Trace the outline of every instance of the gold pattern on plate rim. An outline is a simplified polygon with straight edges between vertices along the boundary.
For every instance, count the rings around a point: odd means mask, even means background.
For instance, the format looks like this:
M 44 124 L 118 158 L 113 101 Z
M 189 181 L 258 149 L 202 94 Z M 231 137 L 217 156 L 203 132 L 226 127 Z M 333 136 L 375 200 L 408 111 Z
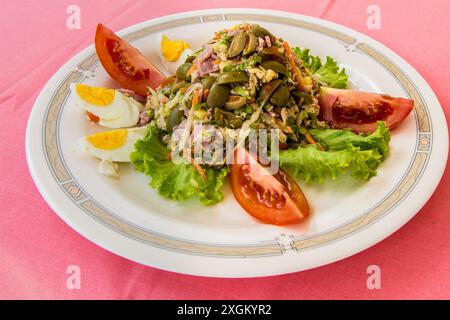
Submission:
M 181 239 L 177 239 L 139 228 L 124 221 L 114 216 L 99 206 L 87 195 L 83 193 L 75 181 L 67 182 L 72 177 L 65 167 L 56 140 L 58 114 L 69 91 L 69 83 L 79 81 L 83 75 L 78 71 L 72 71 L 63 82 L 50 101 L 44 125 L 44 148 L 51 170 L 60 185 L 74 200 L 83 199 L 79 203 L 83 210 L 96 219 L 113 229 L 132 238 L 160 248 L 194 254 L 227 257 L 260 257 L 283 254 L 285 247 L 274 241 L 265 241 L 258 244 L 232 245 L 219 245 L 204 243 L 196 243 Z M 429 156 L 429 151 L 431 136 L 431 129 L 430 120 L 423 100 L 416 87 L 399 68 L 381 54 L 367 45 L 359 43 L 358 48 L 374 59 L 383 64 L 402 84 L 410 96 L 416 103 L 416 113 L 418 117 L 420 133 L 427 132 L 426 136 L 421 135 L 421 139 L 417 148 L 414 161 L 407 175 L 385 201 L 364 215 L 334 230 L 305 238 L 294 238 L 290 246 L 294 251 L 299 251 L 333 242 L 357 231 L 375 221 L 391 210 L 408 192 L 417 180 L 426 164 Z M 229 14 L 227 15 L 213 15 L 184 18 L 146 27 L 128 34 L 124 38 L 129 41 L 136 39 L 157 31 L 182 25 L 213 21 L 218 17 L 228 20 L 255 20 L 285 24 L 322 33 L 338 39 L 347 43 L 355 43 L 354 38 L 340 32 L 309 22 L 289 18 L 272 16 L 265 14 Z M 92 69 L 98 61 L 94 53 L 77 66 L 82 70 L 87 71 Z

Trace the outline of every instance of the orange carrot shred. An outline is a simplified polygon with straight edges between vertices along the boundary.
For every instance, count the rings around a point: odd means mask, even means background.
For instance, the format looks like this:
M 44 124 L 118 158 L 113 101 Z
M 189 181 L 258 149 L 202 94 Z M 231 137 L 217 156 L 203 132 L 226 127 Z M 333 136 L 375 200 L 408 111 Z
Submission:
M 187 75 L 191 75 L 196 69 L 197 71 L 197 65 L 195 64 L 193 64 L 191 68 L 188 70 Z
M 194 95 L 192 99 L 192 106 L 194 106 L 198 104 L 200 101 L 201 103 L 201 90 L 196 90 L 194 93 Z
M 209 89 L 205 89 L 203 93 L 203 100 L 207 100 L 205 99 L 207 98 L 209 93 Z
M 289 45 L 287 42 L 283 42 L 283 46 L 284 46 L 287 58 L 289 62 L 291 68 L 297 81 L 296 83 L 297 87 L 300 91 L 306 91 L 303 82 L 303 77 L 301 74 L 300 70 L 296 64 L 295 61 L 293 54 Z
M 195 162 L 193 162 L 194 167 L 199 174 L 203 180 L 207 180 L 207 176 L 204 170 L 201 166 L 201 165 Z
M 317 143 L 313 138 L 310 133 L 306 133 L 305 136 L 307 141 L 311 144 L 315 144 Z

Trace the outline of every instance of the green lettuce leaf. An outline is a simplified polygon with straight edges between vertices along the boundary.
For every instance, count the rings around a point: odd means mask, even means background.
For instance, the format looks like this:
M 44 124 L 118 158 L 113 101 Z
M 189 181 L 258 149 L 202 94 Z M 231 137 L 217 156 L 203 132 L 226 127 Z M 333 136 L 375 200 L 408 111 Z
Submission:
M 313 129 L 309 131 L 317 142 L 328 150 L 327 151 L 321 150 L 315 145 L 282 151 L 279 154 L 280 166 L 295 176 L 308 182 L 321 182 L 327 179 L 335 179 L 341 175 L 348 174 L 356 179 L 365 181 L 376 175 L 376 170 L 379 165 L 385 158 L 389 151 L 390 133 L 384 122 L 378 122 L 376 132 L 366 136 L 356 134 L 348 130 L 322 129 Z
M 316 76 L 320 83 L 327 86 L 344 89 L 348 87 L 348 77 L 344 69 L 340 69 L 335 60 L 327 55 L 326 61 L 324 65 L 320 57 L 311 55 L 310 50 L 306 48 L 302 50 L 298 47 L 296 47 L 291 50 L 297 55 L 298 58 L 302 60 L 305 66 L 310 69 L 312 73 Z
M 162 142 L 159 130 L 155 126 L 150 126 L 144 139 L 139 140 L 135 143 L 134 150 L 131 155 L 131 161 L 137 170 L 152 178 L 149 185 L 157 190 L 160 195 L 176 201 L 181 201 L 186 200 L 195 196 L 199 198 L 202 203 L 206 205 L 212 205 L 223 200 L 223 195 L 222 188 L 224 180 L 228 173 L 228 169 L 226 167 L 218 169 L 209 167 L 205 169 L 207 179 L 205 180 L 201 177 L 192 165 L 188 163 L 175 163 L 167 158 L 170 152 Z
M 349 144 L 362 150 L 377 149 L 384 159 L 389 151 L 390 133 L 384 121 L 379 121 L 377 124 L 377 129 L 371 134 L 366 136 L 354 133 L 350 130 L 322 129 L 314 129 L 308 130 L 314 139 L 329 150 L 333 151 L 346 149 Z
M 338 177 L 344 174 L 349 174 L 356 179 L 365 181 L 376 175 L 376 169 L 382 161 L 382 156 L 376 149 L 366 150 L 362 150 L 349 144 L 346 149 L 335 151 L 321 151 L 316 145 L 311 145 L 307 147 L 301 147 L 280 152 L 279 156 L 280 166 L 294 176 L 299 178 L 307 182 L 322 182 L 327 179 L 335 180 Z

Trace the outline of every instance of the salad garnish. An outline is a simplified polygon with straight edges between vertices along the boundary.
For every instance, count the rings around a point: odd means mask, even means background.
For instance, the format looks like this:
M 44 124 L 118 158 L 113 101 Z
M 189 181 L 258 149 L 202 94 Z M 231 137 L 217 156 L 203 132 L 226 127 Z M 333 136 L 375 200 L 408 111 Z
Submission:
M 384 94 L 361 92 L 348 89 L 348 76 L 333 58 L 322 59 L 312 54 L 309 49 L 296 47 L 257 24 L 242 23 L 233 27 L 217 31 L 201 48 L 194 50 L 184 40 L 172 40 L 162 33 L 159 44 L 161 63 L 166 66 L 170 75 L 166 77 L 137 50 L 99 23 L 95 43 L 100 62 L 106 70 L 124 89 L 118 90 L 85 87 L 77 91 L 78 85 L 71 86 L 78 105 L 86 111 L 90 121 L 116 128 L 123 123 L 125 128 L 83 138 L 85 152 L 102 160 L 102 170 L 110 176 L 116 176 L 113 161 L 131 162 L 135 169 L 150 177 L 149 185 L 157 190 L 160 195 L 175 201 L 198 198 L 203 205 L 213 205 L 225 199 L 222 189 L 226 178 L 230 177 L 231 188 L 237 201 L 250 215 L 262 222 L 279 225 L 298 223 L 310 215 L 310 207 L 306 197 L 294 177 L 311 184 L 348 175 L 358 180 L 367 181 L 377 174 L 377 168 L 389 154 L 390 130 L 398 126 L 413 109 L 414 101 L 402 98 L 394 98 Z M 135 144 L 132 151 L 127 146 L 131 143 Z

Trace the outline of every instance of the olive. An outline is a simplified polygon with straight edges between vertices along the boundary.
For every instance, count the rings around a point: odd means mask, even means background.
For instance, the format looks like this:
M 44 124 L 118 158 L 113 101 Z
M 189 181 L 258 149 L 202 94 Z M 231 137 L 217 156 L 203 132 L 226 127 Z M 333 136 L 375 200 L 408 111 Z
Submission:
M 186 85 L 186 82 L 184 81 L 180 81 L 175 83 L 174 83 L 171 88 L 170 93 L 175 93 L 180 89 Z
M 192 65 L 192 63 L 185 63 L 181 65 L 180 65 L 177 70 L 176 72 L 176 76 L 181 79 L 183 80 L 190 81 L 190 75 L 188 75 L 188 71 L 191 69 Z
M 182 122 L 183 117 L 184 115 L 184 111 L 177 106 L 171 110 L 171 111 L 168 117 L 167 126 L 167 131 L 170 133 L 172 133 L 173 129 Z
M 206 102 L 208 107 L 212 108 L 213 107 L 220 107 L 224 106 L 227 101 L 230 94 L 230 90 L 231 90 L 229 86 L 217 84 L 215 83 L 211 88 L 208 94 L 207 100 Z
M 292 93 L 294 97 L 301 98 L 303 98 L 305 103 L 306 104 L 308 105 L 313 103 L 313 100 L 311 96 L 305 92 L 303 92 L 299 90 L 294 90 Z
M 275 91 L 270 99 L 270 102 L 274 104 L 276 106 L 281 106 L 279 107 L 285 106 L 289 103 L 291 95 L 288 89 L 285 85 L 281 85 Z
M 186 58 L 185 63 L 191 63 L 195 60 L 195 56 L 194 55 L 190 55 Z
M 246 72 L 242 71 L 230 71 L 222 73 L 219 77 L 218 76 L 215 83 L 218 84 L 235 84 L 249 81 L 249 78 Z
M 232 40 L 227 53 L 227 57 L 229 58 L 233 58 L 239 55 L 243 50 L 245 46 L 246 42 L 246 34 L 242 32 L 240 32 L 234 36 Z
M 287 76 L 288 72 L 285 66 L 281 63 L 273 60 L 269 60 L 262 63 L 262 67 L 266 69 L 266 70 L 270 69 L 278 73 L 280 73 Z
M 272 47 L 263 49 L 260 54 L 263 61 L 273 60 L 281 62 L 285 60 L 284 55 L 284 54 L 278 51 L 278 48 L 272 46 Z
M 201 81 L 201 83 L 203 87 L 204 90 L 209 89 L 210 89 L 213 84 L 215 80 L 215 77 L 209 76 L 205 76 Z
M 260 98 L 262 99 L 262 103 L 265 104 L 270 98 L 279 86 L 281 85 L 282 81 L 279 79 L 275 79 L 270 82 L 263 85 L 261 90 L 260 93 Z
M 240 108 L 246 104 L 246 100 L 244 97 L 235 95 L 230 95 L 228 101 L 224 104 L 225 109 L 230 110 L 235 110 Z
M 264 38 L 266 36 L 272 37 L 271 33 L 266 29 L 262 27 L 261 26 L 256 24 L 252 24 L 251 26 L 250 24 L 250 31 L 252 31 L 255 35 L 256 37 L 260 37 Z
M 216 122 L 216 124 L 222 127 L 228 127 L 237 128 L 241 127 L 243 122 L 241 117 L 238 116 L 233 113 L 219 108 L 215 108 L 214 111 L 214 118 Z
M 247 42 L 243 50 L 243 55 L 248 55 L 254 52 L 257 46 L 258 42 L 258 38 L 251 32 L 250 31 L 247 35 Z
M 228 119 L 228 126 L 235 129 L 238 128 L 242 127 L 243 122 L 241 117 L 237 116 L 233 117 L 235 118 Z

